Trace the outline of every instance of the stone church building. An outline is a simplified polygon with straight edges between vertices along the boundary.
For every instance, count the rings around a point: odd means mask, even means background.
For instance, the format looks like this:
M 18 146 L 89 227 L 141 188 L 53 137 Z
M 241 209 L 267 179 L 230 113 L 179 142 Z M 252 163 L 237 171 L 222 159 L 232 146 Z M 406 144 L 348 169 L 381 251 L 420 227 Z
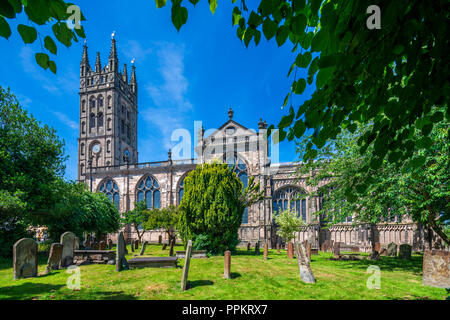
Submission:
M 132 62 L 130 78 L 125 64 L 120 68 L 117 54 L 116 41 L 113 37 L 107 64 L 102 66 L 99 53 L 97 53 L 94 69 L 89 63 L 87 45 L 84 45 L 80 67 L 78 162 L 78 180 L 86 183 L 91 190 L 105 193 L 122 212 L 132 209 L 135 203 L 145 199 L 149 207 L 158 208 L 179 204 L 183 195 L 184 177 L 198 165 L 214 159 L 220 159 L 230 164 L 237 164 L 234 169 L 245 186 L 250 176 L 258 179 L 266 199 L 246 209 L 239 232 L 241 244 L 261 242 L 268 238 L 273 247 L 278 240 L 273 218 L 277 211 L 290 208 L 308 224 L 297 233 L 297 239 L 301 241 L 307 239 L 312 242 L 313 247 L 318 247 L 326 240 L 330 239 L 349 246 L 356 245 L 363 250 L 370 250 L 370 226 L 363 224 L 353 224 L 350 216 L 346 222 L 324 229 L 323 221 L 313 213 L 321 209 L 322 201 L 320 197 L 307 197 L 299 200 L 298 195 L 312 191 L 303 179 L 298 179 L 294 174 L 299 164 L 293 163 L 272 164 L 269 155 L 269 148 L 266 137 L 267 122 L 260 120 L 258 124 L 258 131 L 254 131 L 235 121 L 233 109 L 223 110 L 224 124 L 212 134 L 205 136 L 203 127 L 197 132 L 198 143 L 195 147 L 197 159 L 173 160 L 169 150 L 167 159 L 154 162 L 140 162 L 137 146 L 138 86 L 135 66 Z M 393 242 L 398 243 L 408 243 L 421 250 L 428 233 L 405 217 L 402 221 L 395 220 L 377 225 L 375 239 L 383 245 Z M 143 239 L 157 243 L 160 234 L 167 241 L 166 235 L 157 230 L 146 232 Z M 124 230 L 125 237 L 129 240 L 136 238 L 135 231 L 129 227 Z M 216 106 L 220 117 L 222 106 Z

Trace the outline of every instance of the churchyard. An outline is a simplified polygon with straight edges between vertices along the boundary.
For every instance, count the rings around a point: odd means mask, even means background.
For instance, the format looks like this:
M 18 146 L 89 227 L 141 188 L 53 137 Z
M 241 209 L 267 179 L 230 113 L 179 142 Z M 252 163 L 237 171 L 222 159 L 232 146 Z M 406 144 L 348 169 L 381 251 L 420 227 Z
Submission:
M 256 254 L 253 245 L 251 249 L 241 248 L 231 254 L 230 272 L 224 279 L 224 255 L 219 255 L 206 258 L 191 258 L 185 292 L 180 287 L 185 259 L 178 258 L 176 268 L 133 268 L 116 271 L 116 264 L 99 264 L 81 265 L 78 270 L 80 277 L 80 288 L 73 290 L 67 287 L 68 279 L 75 274 L 75 270 L 61 269 L 46 271 L 49 256 L 43 252 L 38 253 L 38 276 L 13 280 L 13 259 L 0 259 L 0 299 L 31 299 L 36 300 L 81 299 L 128 299 L 132 300 L 147 299 L 157 300 L 176 299 L 259 299 L 292 300 L 315 299 L 397 299 L 404 300 L 429 299 L 444 300 L 448 295 L 446 290 L 422 285 L 422 271 L 423 255 L 413 253 L 410 260 L 381 255 L 380 260 L 366 260 L 336 259 L 333 251 L 312 253 L 310 266 L 316 282 L 310 285 L 300 279 L 298 262 L 295 258 L 288 258 L 287 250 L 267 249 Z M 147 244 L 142 257 L 167 257 L 169 249 L 162 250 L 162 244 Z M 380 271 L 380 288 L 368 288 L 367 284 L 373 274 L 368 271 L 370 266 L 378 266 Z M 127 244 L 126 261 L 140 256 L 141 244 L 138 250 L 131 251 L 131 245 Z M 183 246 L 176 244 L 174 252 L 185 250 Z M 343 256 L 352 256 L 350 252 L 339 252 Z M 363 258 L 369 253 L 360 253 Z M 112 250 L 117 251 L 114 244 Z

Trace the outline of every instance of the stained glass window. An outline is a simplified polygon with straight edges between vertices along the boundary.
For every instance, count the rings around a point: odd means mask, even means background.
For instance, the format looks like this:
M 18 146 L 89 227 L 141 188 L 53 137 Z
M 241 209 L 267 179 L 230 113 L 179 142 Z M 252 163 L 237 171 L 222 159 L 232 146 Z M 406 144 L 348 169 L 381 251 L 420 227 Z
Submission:
M 148 176 L 143 179 L 139 182 L 137 189 L 137 201 L 139 202 L 145 199 L 147 208 L 160 208 L 160 194 L 159 185 L 156 179 L 150 176 Z
M 107 180 L 100 185 L 99 191 L 104 193 L 116 206 L 119 210 L 120 208 L 120 200 L 119 189 L 117 185 L 114 181 L 110 180 Z

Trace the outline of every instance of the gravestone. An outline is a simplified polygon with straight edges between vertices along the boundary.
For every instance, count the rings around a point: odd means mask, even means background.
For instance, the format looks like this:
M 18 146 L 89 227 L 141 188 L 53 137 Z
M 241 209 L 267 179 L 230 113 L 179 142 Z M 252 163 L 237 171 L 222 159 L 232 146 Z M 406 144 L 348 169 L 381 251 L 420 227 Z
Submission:
M 337 242 L 334 244 L 333 251 L 334 256 L 339 256 L 340 254 L 340 242 Z
M 295 258 L 294 257 L 294 251 L 293 244 L 290 240 L 287 245 L 287 255 L 289 259 Z
M 74 244 L 74 250 L 79 250 L 80 244 L 80 239 L 77 237 L 75 237 Z
M 13 247 L 13 280 L 17 279 L 37 276 L 38 260 L 38 246 L 37 242 L 32 239 L 28 238 L 22 238 L 15 243 Z
M 99 244 L 99 250 L 106 250 L 106 242 L 104 241 L 100 241 Z
M 158 244 L 161 244 L 162 242 L 162 235 L 159 235 L 158 238 Z
M 428 249 L 424 251 L 423 260 L 423 285 L 436 287 L 443 288 L 450 288 L 450 251 L 438 250 L 428 250 Z
M 46 273 L 49 273 L 50 271 L 59 269 L 61 265 L 62 255 L 63 249 L 63 245 L 59 243 L 53 243 L 51 246 L 48 260 L 47 262 Z
M 184 291 L 186 290 L 188 274 L 191 256 L 192 248 L 192 240 L 189 240 L 187 244 L 186 251 L 186 255 L 185 259 L 184 264 L 182 275 L 181 284 L 181 290 Z
M 148 243 L 148 241 L 144 241 L 144 242 L 141 249 L 140 254 L 141 255 L 143 255 L 145 252 L 146 247 Z
M 401 259 L 410 260 L 411 258 L 411 256 L 412 246 L 408 244 L 401 244 L 399 247 L 399 253 L 398 257 Z
M 111 239 L 109 239 L 108 242 L 108 249 L 111 250 L 113 245 L 113 243 Z
M 257 255 L 260 253 L 259 242 L 259 241 L 255 243 L 254 253 Z
M 231 261 L 231 252 L 227 250 L 227 251 L 224 252 L 224 279 L 230 279 L 231 277 L 230 273 Z
M 130 243 L 131 251 L 132 252 L 134 252 L 134 242 L 135 241 L 131 240 L 131 245 Z
M 388 243 L 387 250 L 387 256 L 395 256 L 393 257 L 397 256 L 397 245 L 394 243 L 390 243 L 389 245 Z
M 63 245 L 61 261 L 61 265 L 64 269 L 65 268 L 73 264 L 74 247 L 75 243 L 75 234 L 69 231 L 62 234 L 60 240 L 60 244 L 62 244 Z
M 267 260 L 268 258 L 268 241 L 266 241 L 264 245 L 264 260 Z
M 126 247 L 125 240 L 123 234 L 123 232 L 120 232 L 118 238 L 116 252 L 116 271 L 128 270 L 129 268 L 128 263 L 125 257 L 125 253 Z
M 306 283 L 315 283 L 315 279 L 311 269 L 310 266 L 310 261 L 307 256 L 305 247 L 300 243 L 296 243 L 295 248 L 295 253 L 296 255 L 299 268 L 300 278 Z
M 247 251 L 250 251 L 251 249 L 251 244 L 249 241 L 247 244 Z

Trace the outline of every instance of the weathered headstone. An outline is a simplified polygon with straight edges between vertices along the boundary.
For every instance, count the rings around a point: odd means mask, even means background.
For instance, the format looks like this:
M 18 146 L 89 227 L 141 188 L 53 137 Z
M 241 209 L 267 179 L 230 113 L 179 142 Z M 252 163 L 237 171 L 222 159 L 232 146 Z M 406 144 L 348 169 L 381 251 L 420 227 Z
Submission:
M 411 256 L 412 246 L 408 244 L 401 244 L 399 247 L 399 253 L 398 257 L 401 259 L 411 260 Z
M 144 242 L 141 249 L 140 254 L 141 255 L 143 255 L 145 252 L 146 247 L 148 243 L 148 241 L 144 241 Z
M 125 251 L 126 247 L 125 240 L 123 234 L 123 232 L 120 232 L 118 238 L 116 252 L 116 271 L 128 270 L 129 268 L 128 263 L 125 257 Z
M 387 247 L 387 255 L 390 256 L 395 256 L 393 257 L 397 256 L 397 245 L 394 243 L 389 243 Z
M 309 283 L 315 283 L 315 279 L 311 269 L 310 266 L 309 260 L 306 254 L 306 251 L 302 243 L 296 243 L 295 248 L 295 253 L 296 255 L 299 268 L 300 277 L 304 282 Z
M 287 255 L 289 259 L 295 258 L 294 257 L 294 251 L 293 244 L 290 240 L 287 245 Z
M 249 241 L 247 244 L 247 251 L 250 251 L 251 249 L 251 244 Z
M 46 273 L 49 273 L 50 271 L 59 269 L 61 266 L 62 259 L 63 245 L 59 243 L 53 243 L 51 246 L 48 260 L 47 262 Z
M 192 240 L 189 240 L 187 244 L 186 250 L 186 254 L 184 264 L 182 275 L 181 284 L 181 290 L 184 291 L 186 290 L 188 274 L 191 256 L 192 248 Z
M 75 243 L 75 234 L 69 231 L 62 234 L 60 240 L 60 244 L 62 244 L 63 245 L 61 261 L 61 266 L 65 268 L 73 264 L 74 247 Z
M 339 256 L 340 254 L 340 242 L 337 242 L 334 244 L 333 251 L 334 256 Z
M 13 279 L 17 279 L 29 277 L 33 277 L 37 276 L 38 260 L 38 246 L 37 242 L 32 239 L 28 238 L 22 238 L 15 243 L 13 247 Z
M 227 251 L 224 252 L 224 279 L 230 279 L 231 277 L 230 271 L 231 265 L 231 252 L 227 250 Z
M 159 235 L 158 238 L 158 244 L 161 244 L 162 242 L 162 235 Z
M 264 260 L 267 260 L 268 258 L 268 241 L 266 241 L 264 245 Z
M 423 280 L 422 284 L 424 285 L 442 288 L 450 288 L 450 251 L 438 250 L 425 250 L 423 257 Z
M 258 240 L 255 244 L 254 253 L 258 255 L 260 252 L 259 242 Z
M 111 250 L 113 245 L 112 239 L 109 239 L 108 242 L 108 249 Z
M 106 250 L 106 242 L 104 241 L 100 241 L 99 244 L 99 250 Z

